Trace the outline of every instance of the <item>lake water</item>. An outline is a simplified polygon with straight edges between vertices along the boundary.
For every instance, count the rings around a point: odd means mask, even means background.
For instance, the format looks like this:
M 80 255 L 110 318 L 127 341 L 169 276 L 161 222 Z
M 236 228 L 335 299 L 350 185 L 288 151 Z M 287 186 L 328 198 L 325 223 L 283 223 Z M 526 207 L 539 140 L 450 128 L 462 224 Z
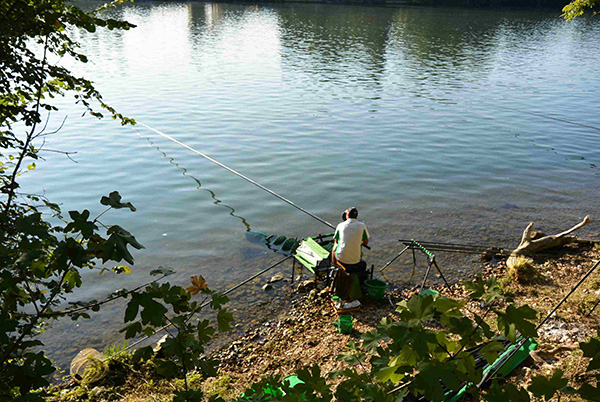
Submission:
M 126 115 L 167 134 L 237 170 L 335 225 L 345 207 L 356 206 L 373 236 L 367 262 L 382 267 L 399 249 L 399 238 L 515 247 L 529 220 L 548 233 L 566 229 L 589 213 L 596 218 L 600 181 L 598 135 L 599 118 L 600 68 L 600 23 L 582 19 L 567 24 L 559 18 L 560 10 L 505 11 L 446 8 L 373 7 L 307 4 L 249 5 L 145 2 L 110 10 L 111 15 L 135 23 L 137 28 L 124 32 L 74 33 L 93 62 L 73 68 L 95 81 L 107 102 Z M 60 132 L 47 138 L 46 149 L 78 152 L 71 159 L 49 151 L 34 173 L 23 179 L 27 191 L 44 193 L 66 210 L 87 208 L 97 214 L 103 210 L 98 199 L 116 189 L 138 208 L 138 212 L 114 211 L 101 218 L 105 224 L 117 223 L 131 231 L 147 249 L 135 253 L 134 274 L 119 277 L 87 275 L 89 285 L 79 297 L 100 298 L 119 287 L 131 288 L 148 280 L 148 272 L 160 265 L 174 267 L 173 283 L 187 284 L 190 275 L 202 274 L 213 288 L 223 289 L 283 257 L 246 240 L 246 229 L 297 238 L 329 232 L 330 228 L 184 148 L 139 125 L 134 128 L 86 117 L 70 100 L 60 100 L 61 110 L 50 117 L 50 129 L 69 116 Z M 44 338 L 61 364 L 67 362 L 80 348 L 113 342 L 122 323 L 122 302 L 106 309 L 88 324 L 57 323 Z M 473 259 L 440 260 L 456 280 L 481 266 Z M 401 262 L 389 269 L 390 276 L 403 278 L 410 267 Z M 241 311 L 253 295 L 240 293 L 232 306 Z M 593 221 L 581 234 L 597 234 L 599 225 Z

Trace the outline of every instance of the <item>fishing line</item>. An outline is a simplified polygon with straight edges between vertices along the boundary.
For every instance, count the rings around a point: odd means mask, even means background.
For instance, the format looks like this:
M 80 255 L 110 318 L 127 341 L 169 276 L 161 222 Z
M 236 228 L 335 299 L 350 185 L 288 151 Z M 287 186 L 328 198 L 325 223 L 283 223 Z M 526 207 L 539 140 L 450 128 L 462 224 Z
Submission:
M 522 110 L 506 107 L 494 104 L 488 104 L 491 106 L 520 113 L 557 121 L 565 123 L 579 126 L 596 130 L 600 131 L 600 127 L 597 127 L 568 120 L 560 118 L 545 115 L 533 112 L 530 112 Z
M 219 199 L 217 198 L 215 193 L 211 190 L 203 187 L 201 181 L 193 175 L 188 174 L 188 170 L 184 167 L 179 165 L 179 163 L 175 161 L 175 159 L 169 156 L 158 146 L 149 138 L 143 135 L 136 129 L 137 134 L 142 138 L 146 139 L 150 145 L 163 155 L 164 158 L 168 159 L 169 163 L 173 165 L 178 169 L 182 171 L 182 175 L 190 178 L 197 184 L 196 189 L 204 191 L 209 193 L 213 201 L 213 204 L 226 209 L 229 210 L 229 215 L 240 220 L 245 227 L 247 231 L 251 230 L 250 224 L 246 220 L 244 217 L 235 214 L 235 209 L 229 205 L 225 204 Z
M 288 199 L 280 195 L 242 174 L 218 161 L 182 142 L 162 132 L 143 123 L 139 122 L 137 123 L 141 125 L 161 136 L 171 141 L 184 147 L 202 157 L 232 173 L 267 192 L 292 206 L 333 229 L 335 228 L 335 226 L 294 203 Z

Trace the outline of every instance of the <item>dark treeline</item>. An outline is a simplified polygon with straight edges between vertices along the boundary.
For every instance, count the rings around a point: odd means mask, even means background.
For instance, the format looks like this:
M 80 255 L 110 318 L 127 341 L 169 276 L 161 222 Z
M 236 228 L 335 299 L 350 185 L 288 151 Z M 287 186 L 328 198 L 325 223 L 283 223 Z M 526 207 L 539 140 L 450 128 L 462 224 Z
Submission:
M 449 5 L 464 6 L 487 7 L 558 7 L 562 8 L 569 2 L 564 0 L 407 0 L 405 1 L 399 1 L 405 4 L 424 5 Z
M 561 9 L 570 2 L 567 0 L 218 0 L 215 2 L 234 3 L 314 3 L 339 4 L 349 4 L 382 5 L 390 4 L 401 5 L 434 6 L 484 7 L 499 7 L 522 8 L 556 8 Z M 150 2 L 153 0 L 141 0 L 141 2 Z

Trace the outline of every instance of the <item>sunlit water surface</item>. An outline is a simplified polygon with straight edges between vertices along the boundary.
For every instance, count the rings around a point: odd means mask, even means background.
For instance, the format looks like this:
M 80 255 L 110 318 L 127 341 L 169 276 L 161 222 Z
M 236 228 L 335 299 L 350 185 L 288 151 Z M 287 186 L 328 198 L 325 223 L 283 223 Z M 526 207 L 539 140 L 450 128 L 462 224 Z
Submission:
M 600 155 L 597 139 L 599 126 L 600 25 L 583 19 L 568 24 L 558 17 L 559 11 L 509 11 L 284 4 L 263 6 L 199 3 L 147 3 L 126 5 L 109 13 L 138 25 L 127 32 L 74 33 L 93 62 L 73 68 L 95 81 L 105 100 L 126 115 L 174 137 L 250 177 L 335 225 L 346 206 L 357 206 L 371 233 L 373 249 L 366 254 L 369 264 L 382 267 L 399 249 L 398 238 L 514 247 L 529 220 L 548 233 L 564 229 L 597 211 Z M 120 287 L 132 288 L 147 281 L 149 271 L 161 265 L 177 270 L 171 281 L 185 286 L 190 275 L 202 274 L 213 288 L 222 289 L 279 260 L 282 256 L 246 240 L 246 229 L 297 238 L 330 231 L 328 227 L 195 154 L 141 126 L 121 128 L 117 122 L 81 117 L 82 110 L 66 98 L 50 119 L 49 131 L 68 115 L 64 128 L 46 139 L 45 149 L 78 152 L 69 157 L 48 151 L 36 172 L 24 178 L 26 191 L 44 193 L 65 210 L 88 208 L 95 214 L 101 213 L 100 197 L 116 189 L 137 207 L 138 212 L 115 211 L 101 217 L 105 224 L 117 223 L 130 230 L 147 249 L 135 253 L 134 274 L 123 276 L 86 274 L 87 285 L 80 298 L 100 298 Z M 122 323 L 123 301 L 110 305 L 88 323 L 58 322 L 44 338 L 58 362 L 64 365 L 80 348 L 115 342 Z M 455 281 L 479 268 L 477 257 L 456 259 L 440 255 L 441 265 Z M 248 319 L 247 306 L 260 300 L 254 291 L 264 282 L 258 282 L 236 294 L 232 306 L 240 322 Z M 402 260 L 388 270 L 390 277 L 404 279 L 411 265 Z M 286 303 L 274 304 L 256 309 L 267 315 Z M 595 233 L 599 225 L 592 223 L 585 233 Z

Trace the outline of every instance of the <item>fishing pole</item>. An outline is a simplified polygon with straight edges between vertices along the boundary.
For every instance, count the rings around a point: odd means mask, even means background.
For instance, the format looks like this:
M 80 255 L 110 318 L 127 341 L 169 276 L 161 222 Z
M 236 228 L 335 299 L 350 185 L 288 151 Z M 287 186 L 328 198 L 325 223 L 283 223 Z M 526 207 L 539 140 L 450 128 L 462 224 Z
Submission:
M 276 197 L 317 220 L 333 229 L 336 229 L 334 225 L 301 207 L 297 205 L 293 202 L 269 189 L 244 175 L 205 154 L 178 140 L 162 132 L 143 123 L 139 122 L 139 124 L 161 136 L 175 143 L 184 147 L 200 156 L 230 172 Z
M 429 249 L 438 248 L 452 249 L 470 251 L 484 251 L 491 248 L 498 249 L 505 249 L 502 247 L 497 247 L 481 245 L 469 244 L 449 243 L 437 242 L 419 241 L 419 243 Z M 399 241 L 405 244 L 412 242 L 412 239 L 399 239 Z
M 600 264 L 600 260 L 598 260 L 569 292 L 547 315 L 536 327 L 536 332 L 541 328 L 560 307 L 577 289 L 593 272 Z M 487 373 L 491 373 L 488 375 L 484 375 L 481 381 L 477 386 L 479 388 L 481 387 L 495 375 L 517 352 L 525 343 L 529 338 L 523 338 L 513 349 L 507 356 L 503 362 L 497 367 L 493 371 L 491 370 Z
M 294 256 L 293 254 L 292 254 L 264 269 L 229 289 L 222 293 L 222 295 L 226 295 L 237 289 L 247 283 L 270 270 L 271 269 L 281 264 Z M 127 346 L 121 352 L 117 353 L 120 354 L 131 349 L 149 338 L 151 337 L 147 335 L 142 338 Z M 174 324 L 170 323 L 160 328 L 155 331 L 153 335 L 157 335 L 156 334 L 166 330 Z M 201 304 L 198 309 L 199 310 L 207 306 L 211 302 L 210 300 Z M 189 318 L 187 319 L 191 318 L 191 314 Z
M 267 192 L 317 220 L 335 230 L 335 226 L 294 203 L 288 199 L 278 194 L 253 180 L 231 168 L 220 162 L 182 142 L 160 131 L 141 122 L 137 123 L 161 136 L 191 151 L 213 163 L 232 173 Z M 293 255 L 289 255 L 283 259 L 255 274 L 224 292 L 223 296 L 237 289 L 245 284 L 284 262 L 293 257 Z M 136 346 L 150 337 L 145 336 L 123 349 L 122 353 Z M 154 334 L 167 330 L 173 324 L 167 324 L 157 330 Z M 201 304 L 199 308 L 203 308 L 211 302 L 209 301 Z

